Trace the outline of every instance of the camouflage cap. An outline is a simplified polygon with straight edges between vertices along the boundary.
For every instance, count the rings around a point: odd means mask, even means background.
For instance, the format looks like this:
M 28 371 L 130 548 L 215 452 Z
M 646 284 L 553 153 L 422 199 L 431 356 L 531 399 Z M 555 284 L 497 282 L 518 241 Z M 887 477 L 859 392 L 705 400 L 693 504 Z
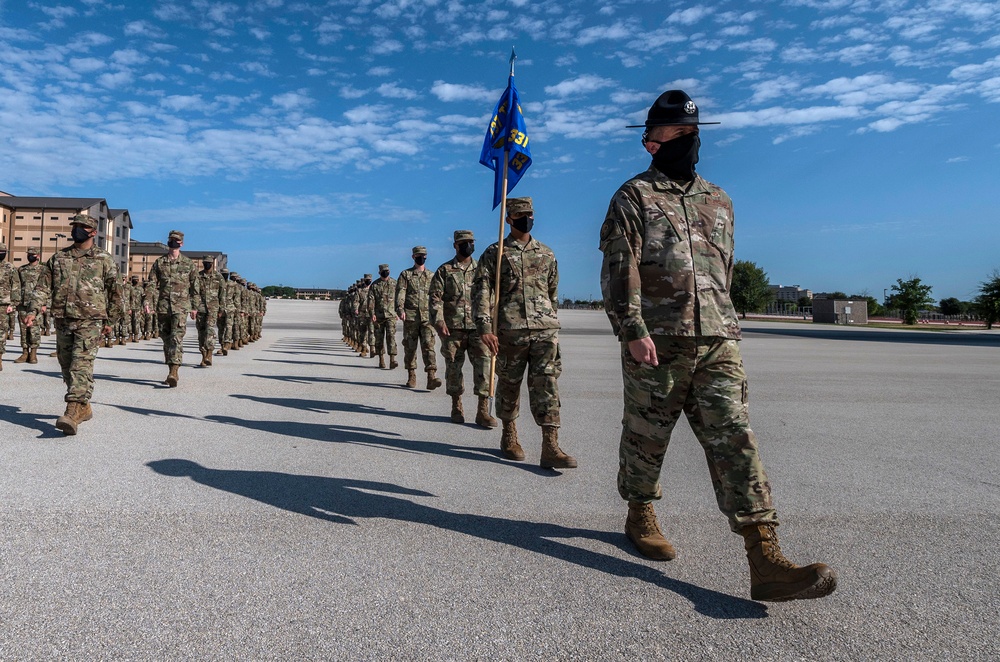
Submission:
M 87 214 L 75 214 L 70 221 L 70 225 L 79 225 L 94 230 L 98 229 L 98 224 L 97 219 L 92 218 Z
M 367 273 L 362 277 L 366 280 L 370 280 L 373 278 L 372 274 Z
M 0 243 L 0 252 L 5 252 L 7 251 L 7 247 L 5 243 L 1 242 Z
M 427 255 L 427 251 L 426 247 L 422 246 L 415 246 L 412 250 L 412 255 Z
M 237 272 L 233 271 L 231 271 L 230 274 L 231 278 L 236 279 L 240 278 L 240 276 Z
M 508 198 L 506 210 L 508 216 L 529 212 L 534 213 L 532 197 L 524 197 L 522 198 Z
M 454 233 L 454 242 L 457 243 L 469 241 L 474 241 L 474 235 L 472 231 L 468 230 L 456 230 Z
M 168 239 L 176 239 L 179 241 L 183 242 L 184 238 L 184 233 L 178 230 L 171 230 L 168 235 Z
M 380 264 L 379 267 L 379 271 L 388 271 L 390 268 L 388 264 Z
M 37 255 L 40 253 L 39 252 L 38 248 L 34 246 L 30 246 L 27 250 L 27 254 L 30 255 Z
M 231 273 L 228 269 L 224 268 L 220 270 L 220 273 L 225 274 L 229 274 Z
M 214 264 L 215 258 L 215 257 L 211 255 L 205 255 L 201 258 L 203 262 L 204 261 L 212 261 Z

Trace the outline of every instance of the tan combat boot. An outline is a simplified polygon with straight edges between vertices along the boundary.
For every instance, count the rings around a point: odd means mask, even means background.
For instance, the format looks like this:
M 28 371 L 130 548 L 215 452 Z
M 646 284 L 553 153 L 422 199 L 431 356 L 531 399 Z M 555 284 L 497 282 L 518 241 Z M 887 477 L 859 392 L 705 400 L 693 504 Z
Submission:
M 37 359 L 37 347 L 33 348 L 29 348 L 28 364 L 37 364 L 38 360 Z
M 49 357 L 58 357 L 58 351 L 53 351 L 53 352 L 49 354 Z
M 68 402 L 64 414 L 56 420 L 56 427 L 66 435 L 76 435 L 80 421 L 79 415 L 81 407 L 80 403 L 76 402 Z
M 79 403 L 77 418 L 80 423 L 88 421 L 93 418 L 93 412 L 91 406 L 88 401 L 88 403 Z
M 488 398 L 484 396 L 479 396 L 478 407 L 475 422 L 478 425 L 484 428 L 495 428 L 498 424 L 497 420 L 489 414 L 489 403 Z
M 124 337 L 119 337 L 117 341 L 117 345 L 122 346 L 126 345 L 126 342 Z
M 22 348 L 22 353 L 19 357 L 14 360 L 14 363 L 18 364 L 22 364 L 27 362 L 29 357 L 29 350 L 26 348 Z
M 540 463 L 541 468 L 576 468 L 578 464 L 575 458 L 564 453 L 558 446 L 558 428 L 554 426 L 546 425 L 542 427 L 542 449 Z
M 625 525 L 625 532 L 627 537 L 633 544 L 639 553 L 648 558 L 656 560 L 673 560 L 676 556 L 676 552 L 673 546 L 664 537 L 658 524 L 652 503 L 643 503 L 630 501 L 628 505 L 629 509 Z
M 442 384 L 441 380 L 436 377 L 436 370 L 432 369 L 427 372 L 427 379 L 426 390 L 433 390 L 443 385 Z
M 386 367 L 385 357 L 383 354 L 379 354 L 378 356 L 379 362 L 379 366 L 377 366 L 381 369 L 385 369 Z
M 774 524 L 759 524 L 743 527 L 740 534 L 744 536 L 751 575 L 751 598 L 755 600 L 768 601 L 781 601 L 820 598 L 830 594 L 836 589 L 837 577 L 833 569 L 823 563 L 816 563 L 803 567 L 796 566 L 784 557 L 780 549 Z
M 2 371 L 3 370 L 2 357 L 0 357 L 0 371 Z
M 210 349 L 205 351 L 205 359 L 207 367 L 211 367 L 212 365 L 213 357 L 213 353 Z
M 368 345 L 364 344 L 361 346 L 360 357 L 361 358 L 368 358 L 369 356 L 369 349 Z
M 451 422 L 460 424 L 464 424 L 465 420 L 461 394 L 452 394 L 452 399 Z
M 389 369 L 392 370 L 398 367 L 398 363 L 395 357 L 395 355 L 390 355 Z
M 179 379 L 178 370 L 179 366 L 175 364 L 169 365 L 169 372 L 167 377 L 163 383 L 167 385 L 172 388 L 178 386 Z
M 200 349 L 202 358 L 200 365 L 199 363 L 199 367 L 206 367 L 208 364 L 208 360 L 206 357 L 206 352 L 204 349 Z
M 408 377 L 407 382 L 403 385 L 408 388 L 415 388 L 416 384 L 416 373 L 415 369 L 408 369 Z
M 509 421 L 503 421 L 503 428 L 500 446 L 503 455 L 508 459 L 516 461 L 521 461 L 525 459 L 525 455 L 522 448 L 519 443 L 517 434 L 516 423 L 513 419 Z

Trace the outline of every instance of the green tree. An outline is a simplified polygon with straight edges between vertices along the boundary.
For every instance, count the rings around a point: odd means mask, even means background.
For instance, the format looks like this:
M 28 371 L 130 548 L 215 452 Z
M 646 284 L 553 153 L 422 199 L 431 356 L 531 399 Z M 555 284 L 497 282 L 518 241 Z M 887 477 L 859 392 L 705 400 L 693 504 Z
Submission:
M 922 284 L 921 279 L 916 276 L 908 280 L 897 279 L 897 283 L 891 287 L 893 293 L 892 300 L 895 307 L 899 309 L 902 314 L 904 323 L 909 325 L 916 324 L 919 315 L 919 311 L 933 305 L 935 300 L 930 296 L 932 286 Z
M 774 294 L 770 287 L 767 273 L 751 261 L 737 260 L 734 265 L 734 270 L 731 287 L 731 298 L 735 308 L 740 312 L 745 320 L 747 312 L 762 312 L 774 298 Z
M 880 316 L 884 314 L 882 306 L 875 297 L 871 296 L 864 292 L 863 293 L 851 295 L 850 299 L 858 299 L 867 301 L 867 314 L 869 317 L 876 316 Z
M 975 301 L 977 311 L 981 317 L 986 323 L 988 329 L 992 329 L 993 324 L 997 323 L 1000 319 L 1000 270 L 994 270 L 990 275 L 988 280 L 980 284 L 980 292 Z
M 803 296 L 799 298 L 797 303 L 800 308 L 803 308 L 812 306 L 812 298 L 807 296 Z
M 953 316 L 965 314 L 969 307 L 967 302 L 964 302 L 954 297 L 943 299 L 939 302 L 939 309 L 942 315 L 949 316 Z

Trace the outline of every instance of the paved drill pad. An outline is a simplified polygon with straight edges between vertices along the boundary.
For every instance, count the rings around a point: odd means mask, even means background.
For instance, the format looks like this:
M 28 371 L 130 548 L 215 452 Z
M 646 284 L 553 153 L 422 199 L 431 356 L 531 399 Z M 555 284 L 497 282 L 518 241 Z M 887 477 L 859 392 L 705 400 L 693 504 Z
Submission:
M 715 509 L 702 454 L 685 423 L 678 426 L 669 454 L 660 519 L 681 556 L 671 563 L 654 563 L 632 554 L 620 532 L 625 509 L 614 488 L 620 415 L 620 377 L 615 346 L 601 313 L 564 311 L 563 446 L 580 460 L 582 468 L 560 474 L 535 468 L 540 434 L 527 415 L 519 421 L 529 463 L 508 463 L 496 452 L 499 432 L 448 423 L 449 401 L 444 392 L 400 389 L 405 371 L 382 371 L 339 343 L 333 304 L 271 301 L 264 339 L 203 369 L 184 366 L 177 390 L 160 387 L 166 372 L 157 340 L 100 350 L 94 416 L 75 438 L 65 438 L 51 426 L 63 407 L 55 359 L 43 358 L 36 366 L 4 364 L 0 426 L 4 464 L 0 600 L 0 656 L 33 659 L 73 658 L 600 659 L 724 659 L 983 658 L 995 655 L 998 484 L 993 432 L 995 336 L 914 342 L 782 332 L 782 326 L 749 324 L 743 348 L 751 381 L 751 412 L 779 505 L 783 548 L 794 561 L 827 561 L 840 572 L 839 591 L 825 600 L 772 605 L 751 602 L 742 546 Z M 197 358 L 190 328 L 186 347 Z

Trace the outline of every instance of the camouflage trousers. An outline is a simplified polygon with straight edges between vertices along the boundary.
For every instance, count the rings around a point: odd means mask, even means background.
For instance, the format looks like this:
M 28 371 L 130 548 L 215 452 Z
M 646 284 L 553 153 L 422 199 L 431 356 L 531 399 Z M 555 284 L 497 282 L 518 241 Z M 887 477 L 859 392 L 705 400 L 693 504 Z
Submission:
M 123 316 L 119 322 L 114 325 L 114 335 L 118 338 L 125 338 L 129 333 L 129 320 L 131 313 L 130 311 L 125 311 Z
M 231 341 L 231 335 L 229 327 L 231 316 L 227 311 L 221 311 L 217 323 L 218 338 L 220 343 L 224 345 L 226 343 Z
M 46 311 L 47 312 L 41 314 L 38 318 L 40 325 L 40 331 L 43 335 L 47 335 L 52 327 L 52 316 L 50 312 Z
M 153 336 L 156 319 L 155 313 L 143 313 L 143 329 L 144 335 L 148 335 L 151 337 Z
M 12 333 L 17 326 L 17 305 L 11 312 L 7 314 L 7 333 Z M 6 308 L 4 306 L 4 311 Z
M 404 367 L 408 370 L 417 369 L 416 351 L 419 343 L 425 371 L 437 371 L 436 358 L 434 351 L 435 335 L 429 322 L 404 320 L 403 327 Z
M 626 345 L 622 344 L 624 395 L 623 430 L 620 443 L 619 494 L 628 501 L 650 502 L 661 498 L 660 473 L 673 428 L 683 411 L 704 452 L 719 508 L 727 517 L 734 533 L 750 523 L 778 523 L 771 496 L 771 488 L 759 455 L 755 436 L 749 426 L 747 381 L 737 341 L 718 338 L 698 338 L 653 336 L 659 364 L 655 367 L 635 362 Z
M 368 346 L 370 350 L 374 349 L 375 341 L 374 323 L 370 319 L 361 319 L 360 328 L 360 341 L 362 345 Z
M 132 312 L 130 321 L 131 323 L 131 332 L 137 338 L 142 335 L 143 329 L 144 312 L 141 310 L 136 310 Z
M 183 358 L 183 340 L 186 333 L 186 326 L 188 315 L 183 313 L 158 313 L 157 318 L 159 333 L 163 346 L 166 365 L 181 365 Z
M 218 312 L 214 310 L 210 310 L 206 313 L 198 312 L 196 318 L 196 327 L 198 335 L 198 342 L 199 348 L 203 351 L 214 352 L 216 340 L 216 323 L 218 320 Z
M 540 426 L 560 427 L 560 402 L 558 392 L 557 380 L 561 373 L 561 358 L 558 337 L 558 329 L 540 330 L 502 330 L 498 332 L 499 350 L 496 360 L 496 372 L 498 380 L 496 391 L 496 405 L 497 417 L 504 421 L 515 420 L 519 415 L 519 402 L 522 382 L 526 369 L 528 374 L 527 384 L 530 408 L 535 422 Z
M 6 312 L 6 304 L 0 304 L 0 357 L 1 359 L 5 351 L 7 336 L 10 326 L 9 317 Z
M 446 384 L 446 393 L 450 395 L 460 395 L 464 393 L 464 383 L 463 372 L 466 353 L 473 368 L 473 391 L 476 396 L 489 397 L 489 387 L 490 355 L 476 330 L 455 329 L 449 331 L 450 335 L 441 338 L 441 354 L 445 362 Z
M 35 323 L 29 327 L 25 325 L 25 319 L 28 314 L 28 308 L 21 306 L 18 310 L 18 317 L 20 332 L 20 340 L 22 348 L 28 349 L 33 348 L 38 348 L 40 344 L 41 333 L 42 331 L 39 324 Z
M 88 403 L 92 397 L 94 385 L 93 370 L 101 336 L 101 330 L 104 322 L 100 320 L 79 320 L 63 318 L 55 318 L 57 356 L 64 382 L 67 386 L 66 402 Z
M 395 335 L 396 327 L 396 319 L 388 319 L 383 321 L 377 321 L 373 323 L 374 331 L 374 343 L 376 356 L 387 352 L 391 356 L 397 355 L 397 348 Z

